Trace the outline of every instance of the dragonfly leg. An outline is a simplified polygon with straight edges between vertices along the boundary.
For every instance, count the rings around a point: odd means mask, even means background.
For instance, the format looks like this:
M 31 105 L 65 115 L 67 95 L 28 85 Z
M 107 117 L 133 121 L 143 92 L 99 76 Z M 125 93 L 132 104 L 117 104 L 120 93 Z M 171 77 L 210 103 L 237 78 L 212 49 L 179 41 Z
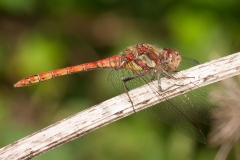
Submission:
M 128 95 L 129 89 L 126 84 L 126 82 L 127 82 L 134 79 L 144 76 L 146 73 L 142 73 L 137 75 L 131 76 L 130 76 L 122 78 L 123 85 L 126 91 L 126 93 L 132 105 L 134 113 L 136 113 L 134 106 L 129 94 Z
M 159 73 L 158 76 L 158 87 L 161 92 L 164 91 L 164 90 L 168 90 L 173 87 L 176 86 L 182 86 L 185 84 L 174 84 L 167 88 L 166 88 L 163 90 L 161 84 L 161 73 Z M 167 73 L 167 75 L 163 73 L 162 74 L 167 78 L 168 78 L 176 80 L 184 79 L 191 78 L 196 78 L 194 77 L 177 77 L 177 78 L 172 75 L 171 75 Z
M 196 78 L 194 77 L 182 77 L 180 78 L 176 78 L 174 79 L 179 79 L 192 78 Z M 177 70 L 173 72 L 176 72 L 174 73 L 181 72 Z
M 174 84 L 167 88 L 163 89 L 161 84 L 161 73 L 158 74 L 158 88 L 162 92 L 166 90 L 169 90 L 171 88 L 175 86 L 184 86 L 180 84 Z M 177 80 L 179 78 L 174 77 L 171 75 L 171 77 L 167 77 L 167 78 L 172 78 L 172 79 Z M 184 77 L 184 78 L 189 78 L 189 77 Z M 173 78 L 172 77 L 173 77 Z
M 158 73 L 158 89 L 162 92 L 163 91 L 161 85 L 161 73 Z
M 182 86 L 184 85 L 178 84 L 174 84 L 167 88 L 163 89 L 161 83 L 161 73 L 159 73 L 158 76 L 158 87 L 159 91 L 164 92 L 162 91 L 168 90 L 175 86 Z M 171 77 L 166 77 L 169 78 L 176 80 L 183 79 L 181 78 L 177 78 L 171 75 Z M 182 77 L 185 78 L 195 78 L 193 77 Z
M 177 80 L 179 78 L 177 78 L 170 74 L 165 70 L 162 68 L 160 68 L 161 72 L 158 72 L 158 88 L 161 92 L 165 90 L 167 90 L 171 88 L 177 84 L 174 84 L 166 89 L 163 90 L 161 84 L 161 74 L 165 77 L 171 79 Z
M 154 81 L 158 72 L 157 70 L 154 70 L 153 74 L 151 78 L 151 81 Z

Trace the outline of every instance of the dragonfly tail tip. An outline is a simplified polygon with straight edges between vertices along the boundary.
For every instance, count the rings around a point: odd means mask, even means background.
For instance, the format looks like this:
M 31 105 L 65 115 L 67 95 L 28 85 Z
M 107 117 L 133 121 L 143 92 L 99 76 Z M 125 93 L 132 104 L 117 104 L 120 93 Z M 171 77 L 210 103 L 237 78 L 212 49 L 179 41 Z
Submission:
M 22 87 L 22 84 L 19 82 L 18 82 L 13 85 L 15 88 L 18 87 Z

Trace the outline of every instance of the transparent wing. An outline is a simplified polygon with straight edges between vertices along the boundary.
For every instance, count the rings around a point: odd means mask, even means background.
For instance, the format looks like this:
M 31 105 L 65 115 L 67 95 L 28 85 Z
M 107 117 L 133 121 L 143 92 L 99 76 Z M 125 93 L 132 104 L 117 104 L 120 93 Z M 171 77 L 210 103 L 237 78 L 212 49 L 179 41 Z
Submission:
M 172 101 L 166 100 L 168 101 L 161 102 L 161 103 L 149 108 L 145 109 L 145 111 L 153 116 L 158 119 L 170 125 L 181 133 L 193 139 L 205 144 L 206 142 L 205 136 L 204 135 L 201 130 L 195 122 L 186 115 L 183 111 L 179 110 L 177 106 Z
M 153 116 L 158 119 L 170 125 L 181 133 L 191 138 L 205 144 L 206 140 L 201 130 L 193 120 L 197 120 L 210 125 L 211 118 L 208 114 L 211 109 L 219 105 L 219 104 L 210 97 L 205 93 L 199 89 L 191 91 L 179 96 L 173 98 L 168 100 L 163 96 L 159 90 L 155 90 L 155 96 L 160 96 L 167 100 L 154 106 L 146 109 L 145 111 Z M 132 76 L 139 75 L 141 72 L 125 69 L 118 70 L 114 70 L 110 72 L 108 81 L 111 87 L 118 91 L 122 93 L 126 92 L 123 86 L 122 78 Z M 142 77 L 137 78 L 126 82 L 127 88 L 132 89 L 142 85 L 147 84 L 152 80 L 153 73 L 151 72 Z M 180 69 L 185 69 L 190 66 L 193 66 L 197 64 L 193 59 L 184 58 L 183 63 Z M 190 81 L 192 78 L 183 78 L 183 81 Z M 151 89 L 158 88 L 151 85 Z
M 216 110 L 213 110 L 218 107 L 222 107 L 225 108 L 222 104 L 217 101 L 212 97 L 207 94 L 207 93 L 202 90 L 204 89 L 197 89 L 187 92 L 189 89 L 186 90 L 187 93 L 184 94 L 170 100 L 177 104 L 182 104 L 177 106 L 181 111 L 182 109 L 184 113 L 190 117 L 206 124 L 211 125 L 212 118 L 211 117 L 212 113 Z M 187 81 L 191 83 L 191 78 L 184 78 L 183 81 Z
M 181 71 L 189 68 L 200 64 L 198 61 L 187 57 L 182 57 L 182 60 L 178 68 L 177 67 L 177 71 Z
M 115 90 L 116 90 L 121 93 L 123 93 L 127 91 L 124 89 L 122 79 L 126 77 L 136 76 L 137 75 L 141 74 L 141 72 L 139 72 L 127 69 L 122 69 L 118 70 L 113 70 L 109 73 L 108 80 L 109 85 Z M 146 75 L 140 78 L 136 78 L 132 80 L 126 82 L 126 86 L 131 90 L 138 87 L 148 83 L 152 81 L 151 80 L 152 75 L 150 74 L 146 74 Z

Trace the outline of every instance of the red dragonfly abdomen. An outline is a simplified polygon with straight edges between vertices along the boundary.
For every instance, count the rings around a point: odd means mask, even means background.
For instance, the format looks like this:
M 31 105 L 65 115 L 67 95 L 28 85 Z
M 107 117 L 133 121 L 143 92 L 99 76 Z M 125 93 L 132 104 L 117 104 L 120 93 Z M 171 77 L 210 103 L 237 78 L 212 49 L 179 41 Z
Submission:
M 60 69 L 50 71 L 34 75 L 24 78 L 16 83 L 15 85 L 14 83 L 14 87 L 22 87 L 27 86 L 44 81 L 61 76 L 78 72 L 92 70 L 92 69 L 105 68 L 115 69 L 119 67 L 121 65 L 122 61 L 121 56 L 114 56 L 94 62 L 87 63 L 74 66 L 72 66 Z

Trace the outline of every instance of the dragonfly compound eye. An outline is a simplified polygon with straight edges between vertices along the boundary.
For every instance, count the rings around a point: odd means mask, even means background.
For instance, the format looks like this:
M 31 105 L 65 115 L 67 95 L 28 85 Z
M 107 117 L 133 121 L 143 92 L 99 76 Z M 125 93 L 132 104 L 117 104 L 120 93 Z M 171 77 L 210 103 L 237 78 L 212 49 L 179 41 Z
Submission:
M 168 62 L 169 62 L 166 67 L 168 70 L 169 71 L 175 71 L 178 67 L 182 59 L 181 55 L 180 55 L 178 50 L 173 49 L 169 48 L 165 48 L 162 50 L 164 50 L 166 55 L 165 56 Z

